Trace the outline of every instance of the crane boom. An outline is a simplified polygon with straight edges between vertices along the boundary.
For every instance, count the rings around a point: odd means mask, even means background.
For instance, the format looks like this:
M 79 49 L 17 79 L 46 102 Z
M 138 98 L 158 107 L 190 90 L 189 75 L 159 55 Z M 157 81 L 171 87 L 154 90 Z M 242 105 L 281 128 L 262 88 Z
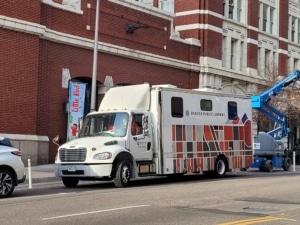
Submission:
M 278 95 L 279 92 L 283 90 L 291 84 L 296 82 L 300 80 L 300 71 L 296 70 L 272 87 L 264 92 L 262 94 L 258 95 L 251 96 L 252 104 L 252 108 L 257 110 L 264 114 L 265 116 L 274 121 L 277 126 L 272 130 L 268 132 L 267 133 L 272 136 L 275 140 L 279 140 L 287 136 L 290 130 L 288 127 L 288 123 L 287 116 L 281 112 L 279 110 L 268 104 L 272 97 Z

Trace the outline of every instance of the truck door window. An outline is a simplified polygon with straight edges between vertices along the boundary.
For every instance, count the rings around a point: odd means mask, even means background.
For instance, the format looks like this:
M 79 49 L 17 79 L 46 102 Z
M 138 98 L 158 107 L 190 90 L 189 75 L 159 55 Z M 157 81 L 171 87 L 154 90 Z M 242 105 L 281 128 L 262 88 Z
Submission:
M 172 97 L 171 100 L 171 113 L 172 117 L 182 118 L 183 116 L 183 99 L 179 97 Z
M 144 114 L 137 114 L 133 115 L 133 117 L 131 127 L 131 134 L 134 135 L 138 135 L 143 133 L 142 125 L 143 115 Z
M 237 119 L 238 115 L 237 110 L 237 103 L 235 102 L 230 101 L 229 103 L 228 101 L 228 118 L 229 120 L 233 120 Z

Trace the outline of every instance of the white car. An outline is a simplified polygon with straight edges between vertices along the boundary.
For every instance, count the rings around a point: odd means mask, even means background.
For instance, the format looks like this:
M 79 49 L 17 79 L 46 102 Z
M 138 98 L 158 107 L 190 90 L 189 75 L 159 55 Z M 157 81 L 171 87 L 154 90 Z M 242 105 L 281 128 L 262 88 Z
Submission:
M 22 151 L 12 146 L 9 139 L 8 138 L 0 137 L 0 198 L 3 198 L 8 197 L 13 193 L 15 186 L 25 181 L 26 177 L 24 166 L 24 164 L 21 159 Z

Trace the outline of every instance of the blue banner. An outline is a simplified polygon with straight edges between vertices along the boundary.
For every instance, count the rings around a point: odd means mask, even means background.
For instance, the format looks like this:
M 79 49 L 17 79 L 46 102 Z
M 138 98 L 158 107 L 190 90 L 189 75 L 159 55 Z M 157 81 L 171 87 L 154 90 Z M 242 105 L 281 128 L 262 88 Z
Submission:
M 78 133 L 80 129 L 83 120 L 84 112 L 84 111 L 86 84 L 84 83 L 72 82 L 72 80 L 69 84 L 69 103 L 68 122 L 68 126 L 67 135 L 68 141 L 78 137 Z

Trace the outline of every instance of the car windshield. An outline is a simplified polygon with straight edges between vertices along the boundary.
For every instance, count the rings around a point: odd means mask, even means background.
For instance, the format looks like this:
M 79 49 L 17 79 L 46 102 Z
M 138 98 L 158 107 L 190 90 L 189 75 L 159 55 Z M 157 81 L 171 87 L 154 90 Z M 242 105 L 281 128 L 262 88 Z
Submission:
M 83 137 L 92 136 L 105 136 L 122 137 L 126 135 L 127 131 L 128 119 L 129 117 L 127 113 L 108 113 L 104 114 L 96 114 L 88 116 L 84 119 L 84 122 L 82 127 L 80 130 L 79 134 L 79 138 Z
M 4 146 L 13 147 L 13 145 L 11 143 L 9 138 L 4 138 L 0 137 L 0 145 Z

